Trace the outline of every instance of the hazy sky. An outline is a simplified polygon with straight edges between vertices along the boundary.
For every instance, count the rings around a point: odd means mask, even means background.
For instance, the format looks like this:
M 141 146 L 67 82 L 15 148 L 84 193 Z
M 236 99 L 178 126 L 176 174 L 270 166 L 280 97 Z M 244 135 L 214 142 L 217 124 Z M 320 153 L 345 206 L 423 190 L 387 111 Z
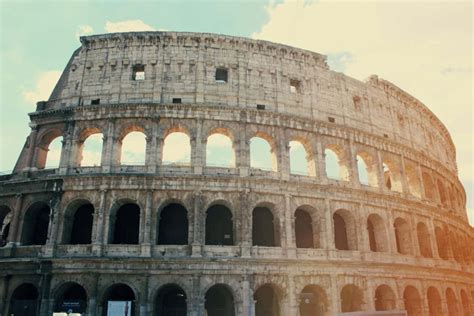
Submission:
M 110 32 L 140 30 L 162 30 L 208 32 L 264 39 L 308 49 L 328 55 L 331 68 L 361 80 L 374 73 L 390 81 L 417 98 L 429 107 L 448 128 L 456 146 L 459 175 L 468 195 L 468 208 L 474 223 L 473 97 L 473 31 L 472 2 L 387 1 L 265 1 L 177 1 L 16 1 L 0 0 L 1 30 L 0 89 L 0 171 L 11 171 L 29 132 L 27 113 L 34 111 L 36 101 L 47 99 L 54 85 L 72 53 L 80 44 L 77 36 Z

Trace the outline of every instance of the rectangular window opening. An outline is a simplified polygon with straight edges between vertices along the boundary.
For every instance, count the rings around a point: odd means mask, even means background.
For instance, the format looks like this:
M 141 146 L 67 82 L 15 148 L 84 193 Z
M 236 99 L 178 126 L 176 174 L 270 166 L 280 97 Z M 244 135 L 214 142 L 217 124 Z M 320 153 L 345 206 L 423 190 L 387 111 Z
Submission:
M 139 64 L 133 66 L 133 70 L 132 79 L 135 81 L 145 80 L 145 66 L 140 64 Z
M 300 81 L 295 79 L 290 79 L 290 92 L 293 93 L 299 93 L 300 91 Z
M 100 99 L 95 99 L 91 100 L 91 105 L 99 105 L 100 103 Z
M 216 82 L 220 82 L 224 83 L 228 82 L 228 69 L 224 68 L 216 68 L 215 78 Z
M 265 105 L 261 104 L 257 104 L 257 109 L 260 110 L 265 110 Z
M 182 103 L 182 99 L 180 98 L 173 98 L 172 101 L 173 104 L 181 104 Z
M 333 117 L 328 117 L 328 121 L 332 123 L 335 123 L 335 118 Z

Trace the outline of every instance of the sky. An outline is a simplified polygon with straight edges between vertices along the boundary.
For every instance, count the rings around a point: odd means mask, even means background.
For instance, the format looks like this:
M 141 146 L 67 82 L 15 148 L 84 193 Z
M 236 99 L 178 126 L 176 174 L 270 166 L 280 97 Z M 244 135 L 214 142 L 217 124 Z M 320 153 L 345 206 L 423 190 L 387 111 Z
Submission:
M 447 127 L 456 146 L 459 176 L 465 188 L 468 198 L 467 209 L 474 225 L 474 149 L 473 72 L 473 5 L 471 1 L 356 1 L 241 0 L 197 1 L 42 1 L 0 0 L 1 31 L 0 36 L 0 172 L 8 172 L 12 170 L 29 131 L 27 113 L 34 111 L 36 101 L 47 99 L 73 51 L 80 46 L 78 36 L 122 31 L 159 30 L 207 32 L 263 39 L 307 49 L 327 55 L 330 67 L 362 81 L 373 74 L 392 82 L 424 103 Z M 211 160 L 223 154 L 225 138 L 214 140 L 216 144 L 208 153 Z M 93 150 L 83 155 L 92 161 L 99 159 Z M 296 156 L 303 156 L 302 149 L 292 146 Z M 300 165 L 295 172 L 304 172 L 305 167 Z M 189 158 L 181 153 L 181 162 Z M 133 154 L 125 159 L 134 160 Z

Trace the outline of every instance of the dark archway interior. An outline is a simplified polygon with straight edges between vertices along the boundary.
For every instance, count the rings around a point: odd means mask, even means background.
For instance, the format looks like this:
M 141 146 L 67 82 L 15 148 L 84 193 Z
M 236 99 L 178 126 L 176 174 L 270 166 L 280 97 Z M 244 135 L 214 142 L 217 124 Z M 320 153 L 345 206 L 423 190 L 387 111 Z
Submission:
M 405 305 L 405 309 L 407 312 L 407 316 L 414 316 L 421 315 L 422 313 L 422 305 L 421 307 L 422 302 L 420 296 L 418 292 L 414 287 L 410 286 L 408 286 L 405 290 L 403 294 L 404 303 Z
M 134 316 L 135 314 L 134 307 L 135 295 L 132 289 L 128 285 L 122 284 L 117 284 L 110 287 L 107 291 L 104 297 L 103 304 L 103 316 L 107 316 L 108 302 L 111 301 L 132 301 L 131 305 L 129 308 L 130 316 Z
M 29 284 L 23 284 L 16 288 L 11 297 L 9 311 L 8 315 L 23 316 L 34 316 L 38 315 L 38 291 L 34 285 L 27 283 Z
M 187 316 L 187 311 L 186 294 L 179 286 L 171 285 L 170 286 L 166 286 L 162 289 L 159 292 L 156 299 L 156 303 L 155 307 L 156 311 L 155 316 Z
M 428 296 L 428 301 L 429 315 L 432 316 L 441 316 L 443 315 L 443 311 L 442 307 L 441 298 L 437 290 L 436 289 L 432 287 L 428 289 L 427 298 Z
M 70 244 L 91 244 L 91 239 L 92 229 L 94 208 L 92 204 L 84 204 L 77 209 L 74 215 L 73 223 L 71 231 L 71 235 Z
M 341 250 L 349 250 L 348 240 L 347 235 L 346 225 L 345 221 L 342 216 L 337 213 L 334 213 L 333 217 L 334 227 L 334 231 L 335 245 L 336 249 Z
M 272 286 L 268 285 L 263 285 L 256 291 L 254 295 L 255 307 L 255 316 L 279 316 L 280 314 L 278 298 Z
M 234 302 L 232 293 L 223 285 L 215 285 L 209 289 L 206 293 L 205 298 L 205 308 L 207 316 L 234 316 Z
M 87 293 L 83 287 L 76 283 L 72 283 L 64 286 L 65 288 L 56 300 L 55 309 L 56 312 L 66 312 L 71 311 L 75 313 L 85 313 L 87 308 Z
M 47 239 L 49 222 L 50 216 L 50 207 L 45 203 L 40 202 L 36 203 L 29 208 L 25 215 L 22 236 L 23 234 L 22 243 L 25 245 L 42 245 L 46 244 Z
M 395 308 L 395 296 L 393 292 L 389 287 L 385 285 L 381 285 L 376 289 L 375 298 L 375 305 L 376 311 L 386 311 L 391 310 Z
M 187 210 L 183 206 L 179 204 L 174 203 L 167 206 L 161 211 L 158 230 L 158 244 L 163 245 L 184 245 L 188 244 L 188 225 Z
M 257 207 L 253 210 L 252 217 L 253 215 L 252 236 L 253 246 L 260 246 L 275 247 L 276 245 L 275 241 L 274 222 L 273 214 L 268 208 L 264 207 Z
M 9 219 L 7 219 L 7 217 L 10 213 L 10 209 L 8 207 L 4 206 L 0 206 L 0 247 L 1 247 L 7 244 L 8 234 L 9 234 L 10 224 Z
M 361 290 L 357 287 L 353 285 L 345 285 L 340 294 L 341 298 L 341 308 L 342 312 L 353 312 L 362 310 L 363 299 L 363 295 Z
M 299 306 L 300 316 L 323 316 L 326 310 L 326 303 L 327 305 L 326 299 L 324 293 L 321 288 L 313 286 L 306 286 L 301 293 L 300 298 L 300 304 Z
M 233 227 L 232 214 L 230 210 L 226 207 L 222 205 L 214 205 L 207 210 L 206 221 L 206 226 L 205 245 L 233 245 Z
M 140 209 L 138 205 L 133 203 L 129 203 L 121 206 L 117 211 L 115 217 L 114 230 L 112 244 L 138 244 L 139 238 L 140 214 Z
M 309 213 L 301 209 L 297 209 L 295 213 L 295 228 L 296 248 L 314 248 L 314 239 L 313 226 L 312 219 Z
M 373 224 L 371 220 L 369 219 L 368 218 L 367 224 L 367 228 L 369 240 L 370 248 L 371 251 L 376 252 L 377 250 L 376 238 L 375 233 L 375 229 Z

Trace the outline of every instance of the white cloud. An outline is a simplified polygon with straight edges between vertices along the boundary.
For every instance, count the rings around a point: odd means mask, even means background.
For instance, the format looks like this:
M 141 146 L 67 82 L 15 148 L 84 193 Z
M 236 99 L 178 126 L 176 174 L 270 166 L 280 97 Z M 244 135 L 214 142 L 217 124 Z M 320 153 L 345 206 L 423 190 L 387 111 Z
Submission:
M 79 37 L 84 35 L 89 34 L 93 32 L 93 28 L 89 25 L 79 25 L 77 28 L 76 33 L 76 37 Z
M 190 141 L 189 137 L 185 134 L 180 132 L 174 132 L 167 136 L 164 142 L 162 159 L 164 164 L 171 163 L 190 163 L 191 150 Z
M 145 23 L 141 20 L 128 20 L 124 21 L 120 21 L 116 22 L 107 21 L 105 27 L 104 26 L 105 31 L 109 33 L 118 32 L 145 31 L 155 31 L 155 28 Z
M 287 0 L 279 4 L 271 4 L 267 7 L 269 19 L 259 32 L 253 34 L 252 37 L 287 44 L 325 54 L 343 69 L 346 74 L 361 80 L 366 78 L 371 74 L 376 74 L 400 87 L 425 103 L 441 120 L 447 127 L 457 148 L 457 157 L 460 179 L 465 182 L 474 180 L 473 149 L 473 103 L 472 88 L 473 84 L 472 61 L 473 50 L 472 9 L 472 2 L 377 2 L 373 1 L 361 2 L 346 2 L 323 0 L 315 2 Z
M 30 105 L 36 104 L 36 102 L 46 100 L 48 99 L 53 89 L 60 77 L 62 71 L 52 71 L 48 71 L 40 73 L 37 79 L 34 90 L 23 91 L 22 95 L 25 101 Z

